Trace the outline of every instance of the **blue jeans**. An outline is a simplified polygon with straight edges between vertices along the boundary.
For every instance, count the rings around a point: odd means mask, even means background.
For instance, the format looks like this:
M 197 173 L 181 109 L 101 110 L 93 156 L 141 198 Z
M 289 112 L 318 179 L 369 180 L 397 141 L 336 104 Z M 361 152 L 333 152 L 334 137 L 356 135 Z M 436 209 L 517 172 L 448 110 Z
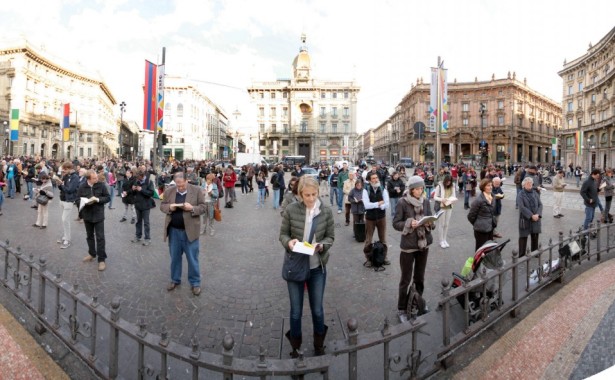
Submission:
M 280 189 L 273 189 L 273 209 L 278 209 L 280 205 Z
M 7 189 L 8 191 L 7 196 L 10 198 L 14 198 L 15 192 L 15 181 L 14 177 L 12 178 L 7 180 Z
M 585 210 L 585 218 L 583 226 L 583 230 L 587 230 L 592 222 L 593 222 L 595 211 L 595 207 L 587 207 L 586 205 Z
M 465 191 L 464 198 L 464 206 L 470 207 L 469 206 L 469 198 L 470 200 L 471 191 Z
M 343 190 L 338 188 L 337 191 L 337 202 L 338 210 L 341 211 L 343 207 L 343 199 L 344 193 L 343 195 Z
M 188 280 L 191 286 L 195 287 L 200 286 L 201 280 L 198 256 L 199 256 L 199 240 L 198 238 L 191 242 L 189 241 L 185 230 L 177 229 L 170 226 L 168 232 L 169 246 L 171 261 L 170 267 L 171 273 L 171 280 L 173 283 L 180 284 L 182 275 L 182 256 L 185 252 L 188 265 Z
M 431 194 L 433 190 L 433 187 L 431 186 L 427 187 L 425 187 L 426 195 L 426 196 L 429 200 L 431 198 Z
M 1 188 L 0 190 L 0 211 L 2 210 L 2 206 L 4 201 L 4 194 Z
M 116 184 L 117 192 L 117 196 L 120 196 L 121 194 L 124 180 L 118 180 Z M 113 196 L 113 193 L 109 194 Z
M 336 187 L 330 186 L 330 198 L 331 206 L 335 205 L 334 204 L 334 202 L 337 203 L 339 189 Z
M 261 188 L 263 189 L 258 189 L 257 206 L 261 206 L 264 204 L 265 192 L 266 191 L 265 188 Z
M 113 206 L 114 195 L 114 191 L 115 191 L 113 187 L 107 184 L 105 185 L 107 188 L 107 189 L 110 196 L 109 208 L 110 210 Z
M 27 194 L 30 200 L 31 199 L 33 198 L 33 182 L 26 182 L 27 192 Z
M 323 302 L 326 279 L 326 271 L 321 267 L 310 270 L 310 278 L 306 281 L 310 306 L 312 317 L 313 328 L 314 334 L 325 334 L 325 328 Z M 290 310 L 290 336 L 298 338 L 302 336 L 302 325 L 301 321 L 302 317 L 304 300 L 304 282 L 299 282 L 287 281 L 291 309 Z
M 246 179 L 242 179 L 244 180 L 241 180 L 241 187 L 242 193 L 246 193 L 246 195 L 249 191 L 248 187 L 248 183 Z
M 396 207 L 399 200 L 399 198 L 394 198 L 390 197 L 389 200 L 391 211 L 391 220 L 393 220 L 396 214 Z

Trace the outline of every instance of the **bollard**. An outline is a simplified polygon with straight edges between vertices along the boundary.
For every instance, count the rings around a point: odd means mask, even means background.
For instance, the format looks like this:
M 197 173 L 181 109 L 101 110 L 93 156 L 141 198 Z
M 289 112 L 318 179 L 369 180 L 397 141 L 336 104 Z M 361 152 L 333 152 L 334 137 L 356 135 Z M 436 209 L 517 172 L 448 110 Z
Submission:
M 358 339 L 358 321 L 354 318 L 348 319 L 347 326 L 349 331 L 348 336 L 348 344 L 351 346 L 356 346 Z M 357 360 L 357 351 L 353 350 L 348 353 L 349 367 L 348 371 L 350 380 L 356 380 L 358 375 Z
M 233 357 L 234 339 L 231 334 L 226 334 L 223 340 L 223 364 L 228 367 L 232 367 L 233 361 Z M 223 376 L 223 380 L 232 380 L 234 374 L 230 371 L 224 371 Z
M 117 378 L 118 374 L 118 367 L 119 345 L 119 330 L 117 327 L 117 322 L 119 321 L 120 305 L 120 298 L 116 296 L 112 299 L 110 313 L 111 317 L 111 321 L 109 325 L 109 340 L 110 344 L 109 351 L 109 373 L 108 377 L 111 379 Z

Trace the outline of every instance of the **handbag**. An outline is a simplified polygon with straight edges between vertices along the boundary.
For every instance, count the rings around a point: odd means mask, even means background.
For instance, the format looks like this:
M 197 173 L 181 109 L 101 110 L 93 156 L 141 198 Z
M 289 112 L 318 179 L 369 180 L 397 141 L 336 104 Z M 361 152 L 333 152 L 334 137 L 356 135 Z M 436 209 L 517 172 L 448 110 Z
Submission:
M 303 282 L 307 280 L 310 274 L 309 261 L 309 256 L 305 254 L 293 252 L 286 249 L 284 256 L 284 261 L 282 271 L 282 278 L 287 281 Z M 315 232 L 315 228 L 318 217 L 318 215 L 313 218 L 309 236 L 309 242 L 312 242 Z
M 49 197 L 47 195 L 43 194 L 39 194 L 35 199 L 38 204 L 43 205 L 47 205 L 49 201 Z
M 217 206 L 215 207 L 214 208 L 214 219 L 219 222 L 223 221 L 222 220 L 221 211 Z

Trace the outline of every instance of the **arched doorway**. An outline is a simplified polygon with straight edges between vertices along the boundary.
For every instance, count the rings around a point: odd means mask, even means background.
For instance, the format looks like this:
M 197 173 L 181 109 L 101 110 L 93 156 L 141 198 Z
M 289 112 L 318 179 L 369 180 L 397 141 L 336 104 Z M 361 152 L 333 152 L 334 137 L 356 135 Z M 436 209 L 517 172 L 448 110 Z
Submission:
M 47 144 L 43 143 L 41 145 L 40 156 L 42 157 L 46 157 L 45 153 L 46 145 Z
M 58 157 L 58 148 L 59 148 L 57 143 L 52 145 L 52 150 L 51 155 L 53 159 L 57 159 Z
M 30 155 L 33 156 L 35 155 L 35 146 L 36 145 L 32 144 L 30 146 Z

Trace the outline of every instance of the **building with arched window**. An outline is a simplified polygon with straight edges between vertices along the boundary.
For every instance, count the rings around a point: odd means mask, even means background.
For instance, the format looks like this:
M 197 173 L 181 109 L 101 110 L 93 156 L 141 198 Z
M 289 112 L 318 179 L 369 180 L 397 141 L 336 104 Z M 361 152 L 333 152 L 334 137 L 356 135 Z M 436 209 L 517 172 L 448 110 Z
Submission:
M 305 44 L 305 35 L 303 35 L 300 51 L 293 61 L 293 78 L 267 82 L 253 82 L 248 89 L 251 101 L 255 105 L 257 112 L 259 151 L 262 156 L 276 162 L 286 155 L 305 155 L 308 162 L 350 159 L 356 132 L 357 95 L 360 89 L 354 81 L 346 82 L 321 81 L 312 78 L 311 59 Z
M 6 146 L 2 144 L 4 154 L 9 147 L 14 156 L 20 155 L 41 156 L 49 158 L 58 158 L 93 157 L 102 158 L 116 156 L 118 145 L 119 122 L 112 111 L 116 101 L 104 82 L 92 73 L 87 73 L 83 67 L 69 68 L 72 63 L 60 63 L 60 59 L 53 59 L 38 51 L 25 40 L 12 46 L 0 47 L 0 117 L 4 121 L 10 120 L 9 113 L 11 109 L 19 109 L 19 139 Z M 62 142 L 60 129 L 62 113 L 62 105 L 66 103 L 70 103 L 70 136 L 69 141 Z M 7 139 L 6 131 L 0 130 L 3 142 Z
M 562 109 L 564 120 L 560 144 L 564 163 L 579 166 L 586 170 L 615 166 L 615 32 L 615 27 L 595 45 L 591 44 L 585 54 L 569 62 L 564 62 L 564 68 L 558 73 L 563 81 L 563 88 Z

